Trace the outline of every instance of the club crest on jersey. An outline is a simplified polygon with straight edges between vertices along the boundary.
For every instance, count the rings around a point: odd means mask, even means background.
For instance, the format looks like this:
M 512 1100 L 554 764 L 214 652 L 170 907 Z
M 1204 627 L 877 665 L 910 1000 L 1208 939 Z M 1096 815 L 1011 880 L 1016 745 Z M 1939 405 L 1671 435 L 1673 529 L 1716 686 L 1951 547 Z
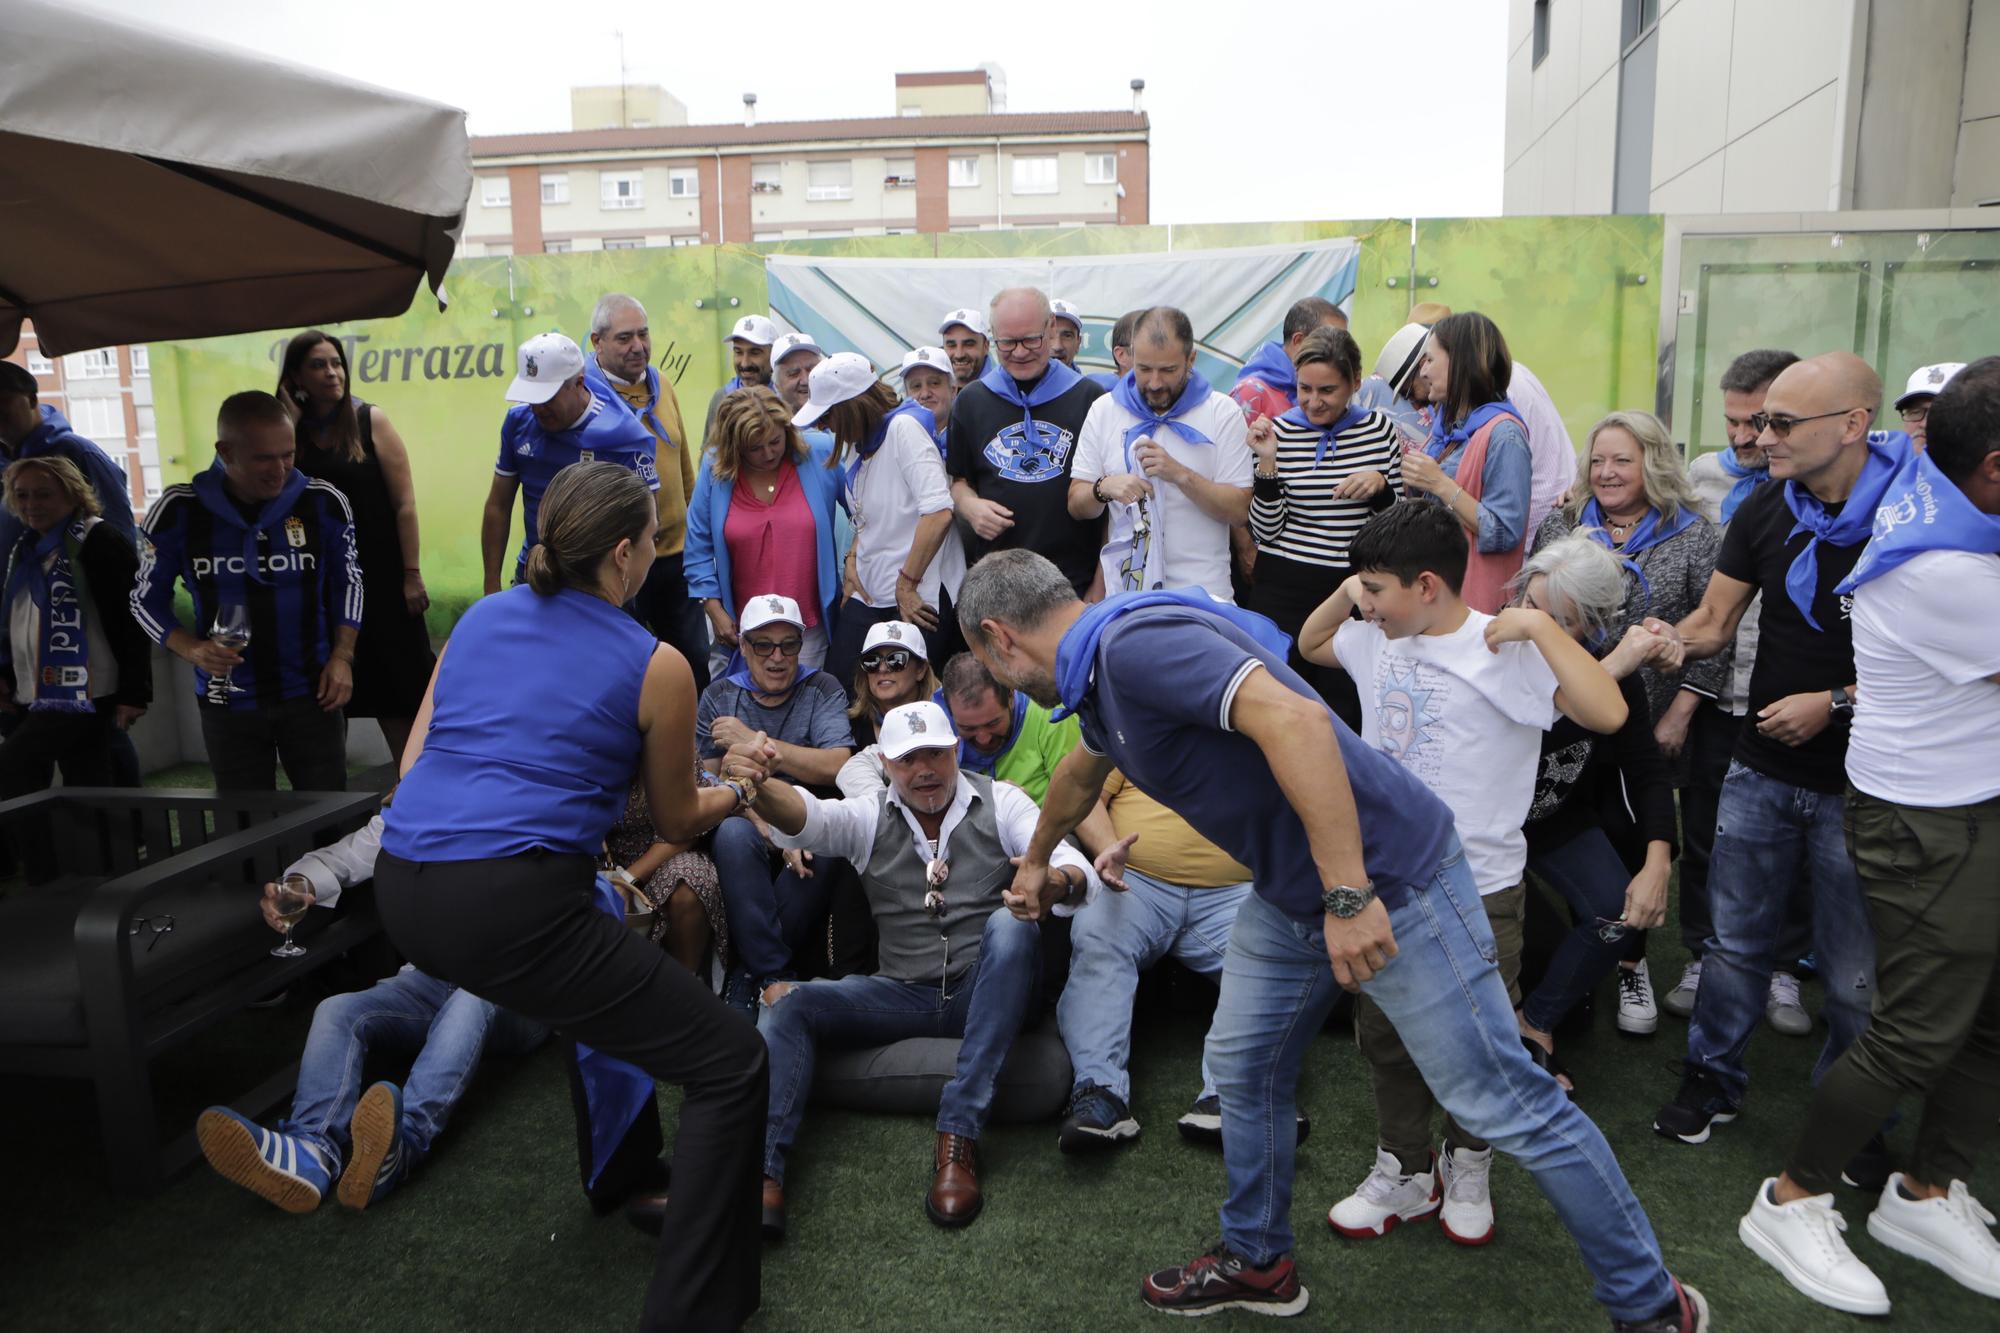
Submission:
M 290 546 L 294 548 L 304 548 L 307 544 L 307 534 L 302 520 L 295 516 L 286 518 L 284 525 L 285 538 Z
M 1018 482 L 1037 483 L 1061 478 L 1075 439 L 1070 432 L 1042 420 L 1033 420 L 1030 424 L 1014 423 L 1004 428 L 989 441 L 982 453 L 1002 478 Z

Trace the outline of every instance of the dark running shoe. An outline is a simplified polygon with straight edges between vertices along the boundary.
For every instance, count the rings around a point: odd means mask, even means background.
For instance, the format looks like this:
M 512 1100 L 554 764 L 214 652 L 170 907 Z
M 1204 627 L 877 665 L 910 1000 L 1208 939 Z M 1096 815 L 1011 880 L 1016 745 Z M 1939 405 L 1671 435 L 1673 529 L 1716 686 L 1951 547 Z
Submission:
M 1695 1146 L 1708 1141 L 1713 1126 L 1730 1122 L 1738 1116 L 1739 1108 L 1723 1093 L 1719 1081 L 1706 1072 L 1691 1070 L 1685 1073 L 1675 1098 L 1656 1113 L 1654 1128 L 1657 1134 Z
M 1310 1295 L 1298 1280 L 1295 1263 L 1288 1253 L 1264 1268 L 1254 1268 L 1220 1242 L 1204 1254 L 1182 1266 L 1159 1270 L 1142 1281 L 1142 1301 L 1159 1312 L 1185 1316 L 1200 1316 L 1236 1308 L 1261 1315 L 1292 1316 L 1304 1311 Z
M 1707 1302 L 1699 1291 L 1676 1280 L 1674 1284 L 1674 1301 L 1668 1308 L 1652 1318 L 1638 1321 L 1612 1320 L 1613 1333 L 1708 1333 L 1710 1322 Z
M 1066 1155 L 1102 1151 L 1139 1136 L 1140 1126 L 1123 1100 L 1108 1088 L 1086 1081 L 1075 1088 L 1059 1132 L 1059 1147 Z
M 1219 1098 L 1211 1095 L 1198 1098 L 1189 1110 L 1177 1122 L 1177 1127 L 1184 1140 L 1199 1145 L 1219 1148 L 1222 1143 Z M 1302 1146 L 1310 1135 L 1311 1120 L 1302 1110 L 1296 1113 L 1297 1132 L 1296 1143 Z

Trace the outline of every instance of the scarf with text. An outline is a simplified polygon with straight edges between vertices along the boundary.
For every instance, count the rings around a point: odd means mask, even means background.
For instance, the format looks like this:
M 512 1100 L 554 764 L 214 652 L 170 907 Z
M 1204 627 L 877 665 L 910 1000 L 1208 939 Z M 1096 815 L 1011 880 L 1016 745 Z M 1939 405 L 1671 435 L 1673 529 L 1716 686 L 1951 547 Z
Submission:
M 2000 517 L 1979 510 L 1926 454 L 1912 450 L 1885 490 L 1873 512 L 1871 536 L 1855 567 L 1835 591 L 1844 595 L 1926 551 L 1944 550 L 1983 554 L 2000 554 Z
M 10 555 L 5 584 L 7 606 L 11 608 L 20 592 L 26 590 L 37 612 L 38 637 L 33 673 L 36 694 L 26 705 L 30 711 L 92 713 L 88 636 L 85 623 L 85 590 L 81 576 L 80 548 L 92 522 L 76 518 L 43 535 L 30 529 L 20 537 Z

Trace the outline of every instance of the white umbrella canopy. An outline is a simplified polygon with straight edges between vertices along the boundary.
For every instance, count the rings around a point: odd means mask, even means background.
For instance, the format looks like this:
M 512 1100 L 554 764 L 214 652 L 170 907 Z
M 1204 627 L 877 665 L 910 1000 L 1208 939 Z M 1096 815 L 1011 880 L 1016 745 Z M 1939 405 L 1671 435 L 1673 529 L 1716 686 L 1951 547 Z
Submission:
M 465 115 L 461 110 L 48 0 L 7 0 L 0 4 L 0 356 L 15 348 L 23 317 L 33 320 L 44 352 L 52 355 L 111 344 L 209 336 L 401 314 L 423 278 L 444 306 L 443 277 L 455 248 L 472 179 Z

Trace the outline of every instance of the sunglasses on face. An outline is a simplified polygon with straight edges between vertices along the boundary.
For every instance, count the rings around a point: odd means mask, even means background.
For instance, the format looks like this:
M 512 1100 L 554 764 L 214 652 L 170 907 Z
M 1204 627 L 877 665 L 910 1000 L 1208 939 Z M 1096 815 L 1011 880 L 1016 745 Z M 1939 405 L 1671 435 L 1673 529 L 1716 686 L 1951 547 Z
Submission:
M 869 673 L 899 672 L 908 667 L 913 659 L 907 650 L 892 650 L 885 652 L 870 654 L 860 659 L 859 664 L 863 671 Z
M 802 638 L 791 638 L 782 640 L 756 639 L 744 639 L 744 645 L 754 656 L 765 657 L 780 654 L 786 657 L 796 657 L 802 649 Z
M 1805 416 L 1793 416 L 1781 414 L 1755 413 L 1748 420 L 1748 425 L 1760 435 L 1767 430 L 1777 439 L 1784 441 L 1798 425 L 1808 422 L 1842 416 L 1859 409 L 1850 408 L 1837 411 Z

